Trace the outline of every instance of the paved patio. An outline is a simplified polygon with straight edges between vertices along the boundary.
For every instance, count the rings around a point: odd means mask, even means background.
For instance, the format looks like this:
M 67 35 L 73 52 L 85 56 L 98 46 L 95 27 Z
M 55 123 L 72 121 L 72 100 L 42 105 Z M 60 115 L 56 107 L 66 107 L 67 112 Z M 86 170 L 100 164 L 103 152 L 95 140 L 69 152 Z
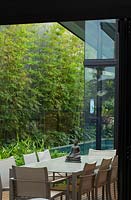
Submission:
M 9 200 L 9 192 L 7 190 L 6 192 L 4 191 L 2 196 L 2 200 Z M 112 189 L 112 200 L 118 200 L 118 197 L 114 198 L 113 193 L 114 195 L 113 190 L 113 186 Z M 99 191 L 99 200 L 102 200 L 101 193 L 101 191 Z M 87 197 L 85 196 L 84 195 L 82 199 L 84 200 L 87 200 Z M 60 199 L 58 198 L 57 198 L 58 200 Z M 106 199 L 105 198 L 105 200 L 106 200 Z

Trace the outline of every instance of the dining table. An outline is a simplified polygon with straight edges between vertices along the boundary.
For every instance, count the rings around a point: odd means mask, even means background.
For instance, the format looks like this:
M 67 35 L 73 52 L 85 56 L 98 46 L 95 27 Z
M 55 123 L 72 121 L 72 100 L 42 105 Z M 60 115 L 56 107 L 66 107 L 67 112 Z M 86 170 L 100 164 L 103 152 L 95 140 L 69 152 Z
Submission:
M 67 162 L 66 160 L 66 156 L 64 156 L 47 160 L 45 161 L 37 162 L 26 165 L 23 166 L 29 167 L 33 167 L 38 168 L 47 167 L 48 172 L 57 173 L 62 173 L 69 174 L 72 176 L 70 176 L 72 180 L 72 200 L 77 200 L 77 194 L 76 187 L 78 174 L 79 176 L 82 171 L 83 171 L 85 163 L 92 163 L 96 162 L 96 167 L 97 169 L 100 165 L 103 158 L 98 156 L 95 156 L 91 157 L 87 155 L 81 155 L 81 162 Z

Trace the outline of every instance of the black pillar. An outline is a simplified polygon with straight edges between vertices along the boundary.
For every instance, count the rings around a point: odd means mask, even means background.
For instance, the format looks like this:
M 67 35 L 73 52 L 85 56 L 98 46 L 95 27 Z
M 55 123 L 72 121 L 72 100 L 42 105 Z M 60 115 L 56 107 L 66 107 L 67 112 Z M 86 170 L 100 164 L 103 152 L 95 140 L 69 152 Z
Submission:
M 96 149 L 101 149 L 101 141 L 102 125 L 102 115 L 101 117 L 102 111 L 102 97 L 98 95 L 99 93 L 102 89 L 102 80 L 100 80 L 102 74 L 102 70 L 98 68 L 97 71 L 97 107 L 96 120 L 97 118 L 96 125 Z
M 131 19 L 120 19 L 119 22 L 118 26 L 119 30 L 119 113 L 118 128 L 119 132 L 118 137 L 118 147 L 119 163 L 118 186 L 119 192 L 118 191 L 119 198 L 117 199 L 122 200 L 131 200 L 131 148 Z

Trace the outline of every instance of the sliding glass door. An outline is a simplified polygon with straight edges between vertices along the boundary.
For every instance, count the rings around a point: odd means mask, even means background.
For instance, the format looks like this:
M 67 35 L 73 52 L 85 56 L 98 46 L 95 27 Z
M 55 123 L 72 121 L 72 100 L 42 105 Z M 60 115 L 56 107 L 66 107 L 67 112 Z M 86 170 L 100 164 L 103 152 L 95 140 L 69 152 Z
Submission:
M 85 24 L 85 136 L 86 140 L 91 140 L 94 148 L 99 149 L 103 149 L 114 148 L 114 135 L 116 115 L 115 103 L 116 97 L 116 68 L 117 64 L 116 57 L 116 20 L 93 20 L 91 21 L 86 21 Z

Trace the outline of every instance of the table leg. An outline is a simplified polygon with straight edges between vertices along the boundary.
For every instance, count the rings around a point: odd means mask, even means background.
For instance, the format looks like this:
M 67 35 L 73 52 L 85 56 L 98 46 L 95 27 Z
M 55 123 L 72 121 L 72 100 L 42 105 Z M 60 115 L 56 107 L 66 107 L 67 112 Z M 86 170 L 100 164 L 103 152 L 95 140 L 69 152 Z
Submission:
M 72 173 L 72 200 L 77 200 L 77 173 Z
M 9 169 L 9 200 L 14 200 L 15 199 L 14 188 L 14 184 L 15 184 L 13 180 L 13 179 L 10 178 L 14 177 L 13 170 L 11 169 Z
M 53 180 L 55 180 L 55 172 L 53 172 Z

